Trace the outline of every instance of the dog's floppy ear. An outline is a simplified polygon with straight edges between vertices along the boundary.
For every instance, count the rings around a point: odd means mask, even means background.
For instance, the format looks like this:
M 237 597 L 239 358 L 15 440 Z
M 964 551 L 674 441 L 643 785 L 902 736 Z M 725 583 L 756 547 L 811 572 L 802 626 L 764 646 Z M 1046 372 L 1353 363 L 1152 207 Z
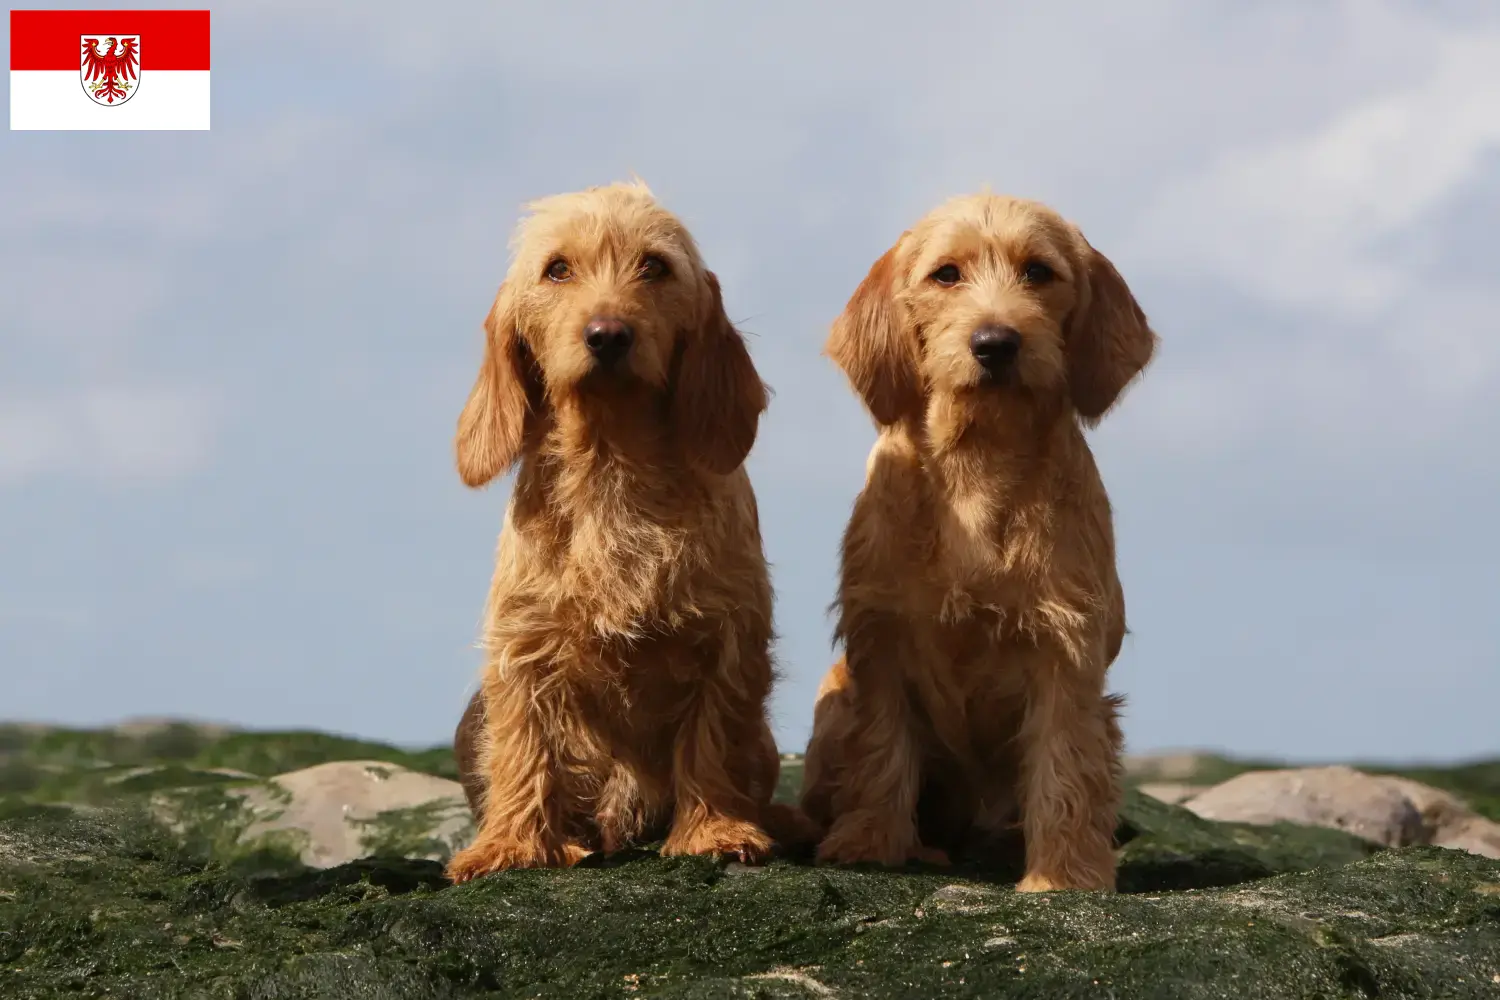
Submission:
M 518 332 L 514 298 L 503 283 L 485 323 L 485 349 L 476 381 L 458 420 L 455 447 L 458 471 L 465 484 L 475 488 L 483 486 L 510 468 L 519 456 L 530 415 L 540 407 L 540 375 L 528 348 Z
M 896 253 L 899 242 L 876 261 L 853 294 L 840 316 L 834 321 L 824 351 L 844 373 L 877 422 L 884 427 L 921 412 L 923 401 L 920 373 L 913 343 L 903 330 L 895 301 Z
M 691 463 L 714 474 L 727 475 L 741 466 L 755 442 L 759 418 L 768 406 L 768 392 L 754 365 L 741 334 L 733 326 L 725 312 L 719 283 L 714 273 L 705 271 L 707 290 L 698 328 L 685 331 L 673 376 L 671 415 L 677 440 Z
M 1128 384 L 1146 367 L 1159 340 L 1148 324 L 1147 318 L 1115 266 L 1079 235 L 1086 290 L 1070 322 L 1066 339 L 1069 390 L 1075 409 L 1087 423 L 1097 422 L 1111 407 Z

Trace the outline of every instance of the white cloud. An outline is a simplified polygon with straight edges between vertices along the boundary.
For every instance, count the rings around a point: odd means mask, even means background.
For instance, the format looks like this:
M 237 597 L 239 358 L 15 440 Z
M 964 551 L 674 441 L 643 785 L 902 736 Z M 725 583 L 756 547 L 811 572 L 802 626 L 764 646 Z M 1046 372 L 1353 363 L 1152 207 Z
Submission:
M 1370 319 L 1426 282 L 1426 276 L 1383 242 L 1420 222 L 1470 182 L 1500 143 L 1500 31 L 1480 31 L 1439 37 L 1431 51 L 1414 54 L 1432 66 L 1427 76 L 1406 87 L 1372 97 L 1336 115 L 1321 128 L 1264 145 L 1223 149 L 1208 168 L 1190 177 L 1168 180 L 1141 214 L 1132 253 L 1159 266 L 1218 277 L 1273 303 Z
M 1231 310 L 1222 319 L 1165 329 L 1162 355 L 1133 409 L 1132 436 L 1141 446 L 1208 454 L 1252 438 L 1283 441 L 1286 450 L 1393 455 L 1393 449 L 1426 449 L 1445 437 L 1455 446 L 1477 425 L 1494 422 L 1500 379 L 1500 341 L 1492 333 L 1500 287 L 1449 272 L 1430 249 L 1449 227 L 1443 214 L 1493 178 L 1484 172 L 1500 148 L 1500 27 L 1453 26 L 1426 12 L 1390 5 L 1344 4 L 1341 15 L 1352 25 L 1400 44 L 1401 61 L 1381 83 L 1370 84 L 1319 123 L 1219 144 L 1205 163 L 1158 180 L 1115 255 L 1129 275 L 1171 277 L 1175 287 L 1197 280 L 1232 290 L 1254 306 L 1253 315 Z
M 218 415 L 216 406 L 204 393 L 177 388 L 116 385 L 29 396 L 7 395 L 0 403 L 0 486 L 53 477 L 81 478 L 128 483 L 149 483 L 176 478 L 194 470 L 208 457 Z

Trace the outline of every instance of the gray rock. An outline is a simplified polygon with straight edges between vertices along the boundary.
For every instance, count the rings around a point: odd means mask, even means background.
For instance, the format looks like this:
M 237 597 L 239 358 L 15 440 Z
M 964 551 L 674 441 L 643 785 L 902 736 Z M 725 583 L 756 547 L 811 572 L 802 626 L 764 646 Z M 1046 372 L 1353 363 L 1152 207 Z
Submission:
M 1248 772 L 1197 794 L 1184 795 L 1189 786 L 1166 783 L 1144 784 L 1140 791 L 1164 801 L 1179 802 L 1202 818 L 1265 825 L 1282 821 L 1344 830 L 1384 846 L 1431 845 L 1500 859 L 1500 824 L 1478 815 L 1456 795 L 1407 778 L 1367 774 L 1346 766 Z
M 1341 830 L 1387 847 L 1424 843 L 1427 833 L 1421 812 L 1401 789 L 1386 780 L 1343 766 L 1247 772 L 1184 801 L 1185 807 L 1205 819 L 1267 825 L 1282 821 Z
M 1470 853 L 1493 859 L 1500 859 L 1500 824 L 1476 815 L 1460 823 L 1445 829 L 1432 842 L 1434 846 L 1466 851 Z
M 1410 801 L 1422 817 L 1424 830 L 1424 842 L 1431 842 L 1441 837 L 1444 831 L 1459 825 L 1475 815 L 1472 809 L 1458 797 L 1448 792 L 1407 778 L 1381 775 L 1376 779 L 1397 791 Z
M 1420 813 L 1423 821 L 1423 843 L 1446 848 L 1464 850 L 1487 857 L 1500 859 L 1500 824 L 1478 815 L 1458 797 L 1446 791 L 1406 778 L 1383 775 L 1380 780 L 1404 795 Z
M 329 868 L 369 855 L 395 855 L 444 861 L 473 835 L 473 823 L 459 783 L 377 761 L 337 761 L 279 775 L 260 785 L 233 790 L 253 818 L 239 838 L 245 843 L 289 838 L 298 848 L 303 863 L 316 868 Z

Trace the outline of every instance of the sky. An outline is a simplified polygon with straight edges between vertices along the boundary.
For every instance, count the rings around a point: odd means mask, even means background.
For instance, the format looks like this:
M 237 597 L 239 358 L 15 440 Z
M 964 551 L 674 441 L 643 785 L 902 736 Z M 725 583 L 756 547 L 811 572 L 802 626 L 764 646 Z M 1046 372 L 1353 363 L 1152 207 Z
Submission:
M 772 715 L 783 750 L 806 743 L 817 682 L 828 664 L 838 541 L 862 478 L 874 426 L 821 349 L 829 325 L 869 266 L 912 221 L 945 198 L 984 187 L 1052 204 L 1120 268 L 1163 340 L 1153 365 L 1090 439 L 1112 500 L 1132 634 L 1111 671 L 1132 752 L 1191 747 L 1300 759 L 1452 759 L 1500 753 L 1500 253 L 1500 8 L 1487 0 L 1321 0 L 992 3 L 444 3 L 250 1 L 214 6 L 211 132 L 4 133 L 0 148 L 0 717 L 92 725 L 140 715 L 193 717 L 262 728 L 310 727 L 409 744 L 446 742 L 478 674 L 476 638 L 509 479 L 478 493 L 462 487 L 452 465 L 451 434 L 479 362 L 480 325 L 507 265 L 507 238 L 526 200 L 639 175 L 693 231 L 774 397 L 749 463 L 776 589 L 781 673 Z

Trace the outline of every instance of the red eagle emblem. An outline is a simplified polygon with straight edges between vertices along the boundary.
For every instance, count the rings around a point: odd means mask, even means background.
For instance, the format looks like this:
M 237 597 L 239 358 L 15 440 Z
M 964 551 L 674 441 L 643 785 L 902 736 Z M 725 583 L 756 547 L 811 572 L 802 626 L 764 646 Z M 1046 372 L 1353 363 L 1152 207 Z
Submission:
M 81 78 L 85 92 L 97 103 L 108 105 L 122 104 L 134 94 L 139 82 L 139 54 L 140 36 L 106 36 L 102 48 L 98 37 L 82 37 Z

